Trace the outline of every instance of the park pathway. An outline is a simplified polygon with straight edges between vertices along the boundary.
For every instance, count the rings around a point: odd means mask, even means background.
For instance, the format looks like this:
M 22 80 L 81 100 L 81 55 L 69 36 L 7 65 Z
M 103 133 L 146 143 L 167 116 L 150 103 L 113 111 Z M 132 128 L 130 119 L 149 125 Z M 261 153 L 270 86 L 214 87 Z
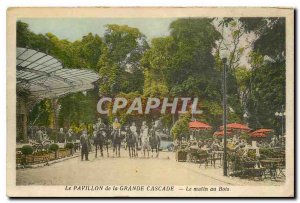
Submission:
M 94 153 L 90 153 L 90 161 L 81 161 L 79 157 L 74 158 L 44 167 L 36 168 L 21 169 L 17 170 L 17 185 L 100 185 L 139 185 L 141 184 L 148 185 L 227 185 L 227 183 L 209 177 L 187 167 L 185 167 L 180 163 L 176 162 L 174 158 L 174 153 L 170 152 L 161 152 L 159 158 L 129 158 L 127 152 L 127 151 L 122 150 L 120 158 L 94 157 Z

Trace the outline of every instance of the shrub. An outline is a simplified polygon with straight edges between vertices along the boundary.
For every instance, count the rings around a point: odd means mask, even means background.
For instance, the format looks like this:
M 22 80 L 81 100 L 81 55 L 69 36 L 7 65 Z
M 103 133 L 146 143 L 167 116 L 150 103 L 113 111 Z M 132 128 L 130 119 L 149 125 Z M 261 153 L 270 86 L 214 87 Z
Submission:
M 182 114 L 180 117 L 175 123 L 171 130 L 171 134 L 173 135 L 173 139 L 177 139 L 181 137 L 181 135 L 184 135 L 189 134 L 189 125 L 190 115 L 188 114 Z
M 249 134 L 245 132 L 241 132 L 240 137 L 242 139 L 246 140 L 247 142 L 251 139 L 250 138 Z
M 270 158 L 274 157 L 274 149 L 270 148 L 260 148 L 259 151 L 262 159 L 263 158 Z
M 256 159 L 256 152 L 253 150 L 249 150 L 247 154 L 248 157 L 254 159 Z
M 21 149 L 22 154 L 27 155 L 28 155 L 32 154 L 34 150 L 33 150 L 32 146 L 28 145 L 24 145 Z
M 74 144 L 72 143 L 67 143 L 65 147 L 67 149 L 73 149 L 74 148 Z
M 56 152 L 59 148 L 60 147 L 56 144 L 51 144 L 49 148 L 50 151 L 52 151 Z

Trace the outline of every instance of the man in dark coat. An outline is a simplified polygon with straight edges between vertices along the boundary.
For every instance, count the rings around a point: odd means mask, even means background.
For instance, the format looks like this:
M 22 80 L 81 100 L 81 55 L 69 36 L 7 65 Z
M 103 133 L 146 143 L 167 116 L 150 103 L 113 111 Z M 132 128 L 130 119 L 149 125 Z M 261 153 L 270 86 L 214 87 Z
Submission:
M 60 131 L 59 131 L 57 139 L 58 143 L 65 143 L 66 141 L 66 134 L 64 132 L 63 128 L 60 128 Z
M 88 161 L 89 147 L 90 146 L 89 139 L 87 133 L 86 129 L 85 131 L 84 129 L 80 138 L 81 148 L 81 159 L 83 162 L 83 158 L 85 155 L 85 160 Z

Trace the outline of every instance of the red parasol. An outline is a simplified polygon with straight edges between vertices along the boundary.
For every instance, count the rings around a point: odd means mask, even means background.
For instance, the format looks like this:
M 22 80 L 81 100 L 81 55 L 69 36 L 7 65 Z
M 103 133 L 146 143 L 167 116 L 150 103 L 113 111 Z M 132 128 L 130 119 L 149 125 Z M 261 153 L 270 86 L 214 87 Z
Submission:
M 273 132 L 273 130 L 271 129 L 259 129 L 253 132 L 254 133 L 266 133 Z
M 224 131 L 217 131 L 212 135 L 215 136 L 224 136 Z M 227 131 L 226 134 L 229 135 L 233 132 L 230 131 Z
M 260 132 L 254 132 L 249 135 L 252 137 L 266 137 L 269 136 L 265 134 Z
M 243 124 L 237 123 L 231 123 L 226 125 L 227 127 L 227 129 L 231 129 L 244 130 L 248 131 L 251 129 L 249 127 Z M 223 129 L 223 126 L 221 126 L 220 129 Z
M 193 121 L 189 123 L 189 128 L 194 129 L 203 129 L 205 130 L 213 128 L 209 125 L 205 123 L 197 121 Z

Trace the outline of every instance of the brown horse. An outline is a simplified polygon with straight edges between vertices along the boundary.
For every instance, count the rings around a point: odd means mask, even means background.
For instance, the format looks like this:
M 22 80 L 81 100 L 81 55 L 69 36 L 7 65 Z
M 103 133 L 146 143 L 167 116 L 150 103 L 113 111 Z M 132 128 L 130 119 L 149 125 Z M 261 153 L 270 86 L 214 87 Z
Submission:
M 126 141 L 129 152 L 129 157 L 135 157 L 136 155 L 136 142 L 137 142 L 136 138 L 133 134 L 130 129 L 127 129 L 126 132 Z
M 156 153 L 156 157 L 157 159 L 159 155 L 160 141 L 160 137 L 158 136 L 158 132 L 154 130 L 151 131 L 150 141 L 149 139 L 152 153 L 152 158 L 153 156 L 153 152 L 155 149 Z

